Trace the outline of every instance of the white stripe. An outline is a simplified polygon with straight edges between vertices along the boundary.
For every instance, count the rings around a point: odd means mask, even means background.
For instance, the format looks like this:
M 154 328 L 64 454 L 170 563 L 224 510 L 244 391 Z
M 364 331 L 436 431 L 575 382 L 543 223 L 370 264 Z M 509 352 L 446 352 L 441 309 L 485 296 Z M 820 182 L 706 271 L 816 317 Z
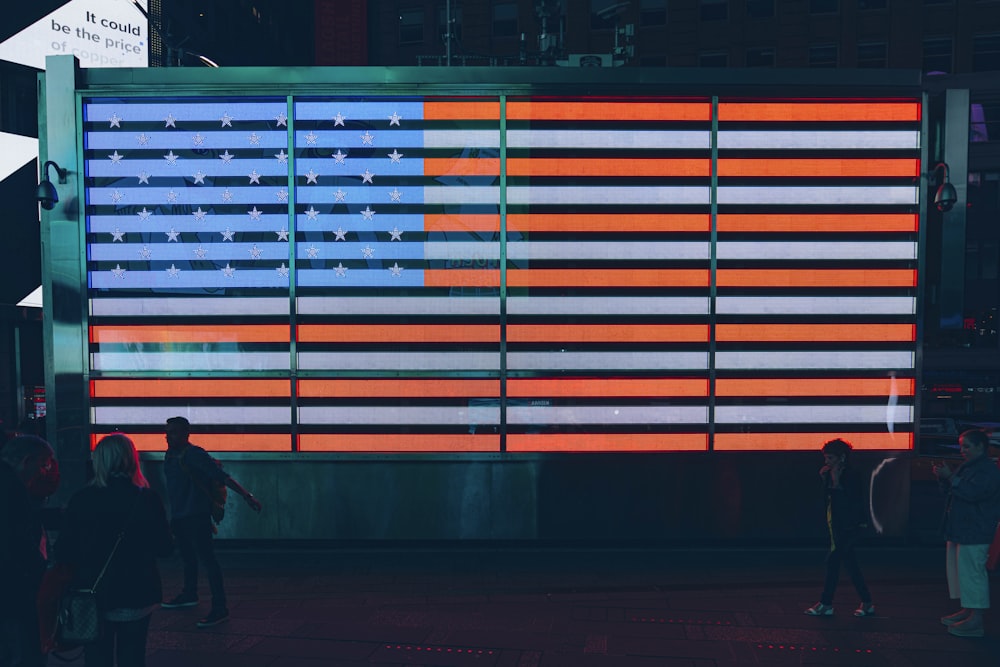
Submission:
M 913 242 L 898 241 L 870 242 L 839 242 L 835 241 L 813 242 L 732 242 L 720 241 L 717 246 L 717 258 L 725 260 L 737 259 L 824 260 L 915 260 L 917 256 L 917 244 Z
M 500 189 L 496 186 L 464 186 L 447 185 L 443 186 L 427 186 L 423 188 L 423 203 L 429 205 L 444 205 L 477 204 L 499 205 L 500 199 Z
M 704 424 L 708 422 L 707 406 L 617 406 L 579 405 L 577 406 L 513 406 L 508 408 L 507 419 L 509 424 L 637 424 L 647 423 L 668 424 L 676 423 L 693 424 Z
M 706 186 L 584 186 L 508 186 L 507 191 L 508 204 L 527 205 L 671 205 L 710 204 L 710 188 Z M 469 188 L 456 188 L 456 190 L 463 191 Z
M 290 354 L 286 352 L 158 352 L 151 353 L 139 352 L 99 352 L 92 354 L 91 369 L 99 371 L 144 371 L 148 370 L 163 371 L 208 370 L 217 371 L 290 370 Z
M 453 315 L 500 315 L 500 297 L 460 296 L 452 297 L 404 297 L 400 298 L 358 297 L 300 297 L 296 299 L 298 313 L 304 315 L 321 315 L 325 314 L 346 315 L 436 315 L 444 316 Z
M 500 356 L 498 352 L 371 352 L 367 353 L 349 352 L 302 352 L 298 356 L 300 370 L 342 370 L 379 371 L 433 371 L 444 370 L 467 371 L 498 371 L 500 367 Z
M 619 297 L 615 296 L 601 297 L 524 297 L 510 296 L 507 301 L 507 313 L 515 315 L 660 315 L 666 314 L 679 315 L 707 315 L 709 311 L 709 299 L 705 297 Z
M 738 406 L 717 406 L 715 412 L 715 421 L 719 423 L 770 423 L 779 424 L 802 423 L 885 423 L 886 414 L 884 405 L 824 405 L 816 406 L 788 405 L 774 406 L 740 405 Z M 901 406 L 899 423 L 913 422 L 913 408 Z
M 423 244 L 423 253 L 424 259 L 431 260 L 500 260 L 500 242 L 470 242 L 454 241 L 452 242 L 427 242 Z
M 494 425 L 500 423 L 500 410 L 498 406 L 395 406 L 351 406 L 347 407 L 319 406 L 308 406 L 299 408 L 299 422 L 305 424 L 360 424 L 364 425 L 395 424 L 433 424 L 474 425 L 487 424 Z
M 664 369 L 679 370 L 707 370 L 707 352 L 584 352 L 574 351 L 572 352 L 508 352 L 508 370 L 660 370 Z
M 483 148 L 500 148 L 500 129 L 460 130 L 431 130 L 423 130 L 424 148 L 465 148 L 470 147 Z
M 915 298 L 903 296 L 899 297 L 808 296 L 800 297 L 785 296 L 767 297 L 735 297 L 721 296 L 716 299 L 716 310 L 718 314 L 735 315 L 765 314 L 786 316 L 801 315 L 842 314 L 847 315 L 915 315 Z
M 769 131 L 721 130 L 718 134 L 718 145 L 720 149 L 918 149 L 920 145 L 920 131 L 859 131 L 855 130 L 841 131 Z
M 290 298 L 264 297 L 259 298 L 245 297 L 213 297 L 197 298 L 167 297 L 159 295 L 152 295 L 148 297 L 124 298 L 91 298 L 90 303 L 90 315 L 95 316 L 118 316 L 175 315 L 188 317 L 194 315 L 289 315 L 290 311 Z
M 612 242 L 604 241 L 582 242 L 577 241 L 559 242 L 515 242 L 508 243 L 508 258 L 512 260 L 575 259 L 643 260 L 654 259 L 707 260 L 711 257 L 708 242 Z
M 710 146 L 710 133 L 706 131 L 680 130 L 676 131 L 658 130 L 586 130 L 528 129 L 524 130 L 510 129 L 507 133 L 507 148 L 550 148 L 585 149 L 589 148 L 628 149 L 699 149 L 709 150 Z
M 910 186 L 784 186 L 778 185 L 756 186 L 742 186 L 720 185 L 718 189 L 717 200 L 720 205 L 743 204 L 805 205 L 859 205 L 864 204 L 887 205 L 917 205 L 919 201 L 919 188 Z
M 111 406 L 98 406 L 91 409 L 93 423 L 122 426 L 127 425 L 154 424 L 162 426 L 168 418 L 179 415 L 187 417 L 192 423 L 213 424 L 277 424 L 286 425 L 291 422 L 291 408 L 286 406 L 153 406 L 144 405 L 135 407 Z
M 720 369 L 853 369 L 910 369 L 914 367 L 914 353 L 910 351 L 793 351 L 720 351 L 716 353 L 716 367 Z

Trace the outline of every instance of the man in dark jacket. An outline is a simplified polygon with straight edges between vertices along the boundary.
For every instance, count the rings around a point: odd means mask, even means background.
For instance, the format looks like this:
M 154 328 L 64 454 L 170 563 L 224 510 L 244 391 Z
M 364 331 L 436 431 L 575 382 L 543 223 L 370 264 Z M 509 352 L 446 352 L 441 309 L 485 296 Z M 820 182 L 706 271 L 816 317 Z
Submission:
M 227 620 L 229 615 L 221 568 L 215 556 L 212 541 L 213 535 L 211 485 L 213 481 L 221 482 L 241 496 L 253 510 L 259 512 L 263 506 L 258 500 L 224 471 L 222 467 L 202 448 L 189 442 L 190 424 L 185 417 L 171 417 L 166 424 L 166 439 L 168 447 L 164 461 L 164 470 L 174 538 L 184 564 L 184 589 L 179 595 L 161 605 L 167 609 L 197 606 L 198 602 L 197 584 L 199 560 L 205 567 L 212 596 L 212 605 L 208 615 L 197 621 L 197 626 L 203 628 L 211 627 Z
M 41 502 L 57 490 L 59 482 L 59 470 L 52 447 L 44 440 L 35 436 L 17 436 L 4 445 L 0 453 L 0 592 L 0 665 L 7 667 L 36 667 L 45 664 L 41 653 L 36 606 L 36 596 L 46 565 L 48 548 L 41 517 Z
M 963 432 L 959 438 L 960 450 L 965 460 L 954 472 L 945 462 L 934 465 L 933 470 L 947 498 L 944 522 L 944 536 L 947 541 L 946 560 L 946 571 L 950 597 L 961 600 L 962 608 L 956 613 L 943 617 L 941 621 L 952 635 L 967 637 L 984 637 L 983 611 L 989 607 L 990 600 L 988 575 L 985 568 L 989 547 L 1000 519 L 1000 468 L 986 455 L 990 441 L 984 431 L 976 429 Z

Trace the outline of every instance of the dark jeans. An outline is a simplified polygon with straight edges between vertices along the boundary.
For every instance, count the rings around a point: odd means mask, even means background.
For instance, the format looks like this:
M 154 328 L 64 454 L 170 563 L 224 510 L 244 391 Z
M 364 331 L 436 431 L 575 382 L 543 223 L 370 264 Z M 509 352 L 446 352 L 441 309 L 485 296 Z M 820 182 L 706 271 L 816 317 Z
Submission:
M 21 605 L 5 604 L 8 608 L 0 612 L 0 667 L 40 667 L 46 663 L 41 653 L 37 615 L 33 600 L 25 600 Z
M 117 667 L 144 667 L 147 637 L 151 614 L 139 620 L 126 622 L 114 622 L 106 621 L 101 638 L 96 643 L 84 646 L 85 667 L 113 667 L 117 662 Z
M 205 515 L 178 518 L 171 523 L 176 544 L 183 562 L 184 578 L 184 593 L 194 595 L 198 593 L 198 565 L 200 561 L 205 567 L 212 597 L 212 609 L 222 610 L 227 608 L 222 571 L 215 556 L 213 546 L 213 533 L 210 515 Z
M 856 531 L 843 531 L 836 533 L 833 547 L 827 556 L 825 584 L 820 600 L 824 605 L 832 605 L 833 597 L 839 582 L 841 565 L 846 570 L 862 602 L 870 605 L 872 601 L 871 595 L 857 561 L 854 547 L 861 535 Z

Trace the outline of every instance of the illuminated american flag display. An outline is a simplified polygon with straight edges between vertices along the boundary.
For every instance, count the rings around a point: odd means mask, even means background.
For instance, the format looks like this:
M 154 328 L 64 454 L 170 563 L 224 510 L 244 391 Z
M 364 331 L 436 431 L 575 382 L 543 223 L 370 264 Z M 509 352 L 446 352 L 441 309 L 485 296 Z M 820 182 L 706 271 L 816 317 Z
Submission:
M 368 96 L 364 97 L 97 99 L 84 101 L 92 420 L 95 435 L 119 428 L 134 433 L 143 449 L 162 449 L 161 424 L 174 414 L 186 414 L 212 449 L 254 451 L 631 451 L 731 449 L 814 449 L 826 438 L 845 435 L 861 448 L 910 448 L 913 426 L 920 104 L 915 100 L 816 101 Z

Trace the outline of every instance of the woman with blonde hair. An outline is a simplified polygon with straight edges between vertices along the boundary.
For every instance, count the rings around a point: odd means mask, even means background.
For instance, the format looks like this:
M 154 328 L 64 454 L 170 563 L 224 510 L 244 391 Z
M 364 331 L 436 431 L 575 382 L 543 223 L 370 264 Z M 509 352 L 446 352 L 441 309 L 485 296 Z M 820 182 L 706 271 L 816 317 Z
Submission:
M 121 535 L 121 539 L 97 589 L 98 604 L 104 623 L 104 631 L 98 641 L 85 647 L 85 666 L 90 667 L 112 667 L 117 659 L 119 667 L 144 665 L 147 634 L 151 613 L 161 600 L 161 585 L 156 557 L 169 555 L 172 549 L 172 540 L 162 501 L 149 487 L 140 467 L 138 454 L 130 438 L 122 433 L 114 433 L 101 438 L 92 453 L 94 476 L 90 484 L 75 494 L 69 501 L 56 551 L 56 561 L 70 565 L 73 572 L 72 587 L 91 588 Z

